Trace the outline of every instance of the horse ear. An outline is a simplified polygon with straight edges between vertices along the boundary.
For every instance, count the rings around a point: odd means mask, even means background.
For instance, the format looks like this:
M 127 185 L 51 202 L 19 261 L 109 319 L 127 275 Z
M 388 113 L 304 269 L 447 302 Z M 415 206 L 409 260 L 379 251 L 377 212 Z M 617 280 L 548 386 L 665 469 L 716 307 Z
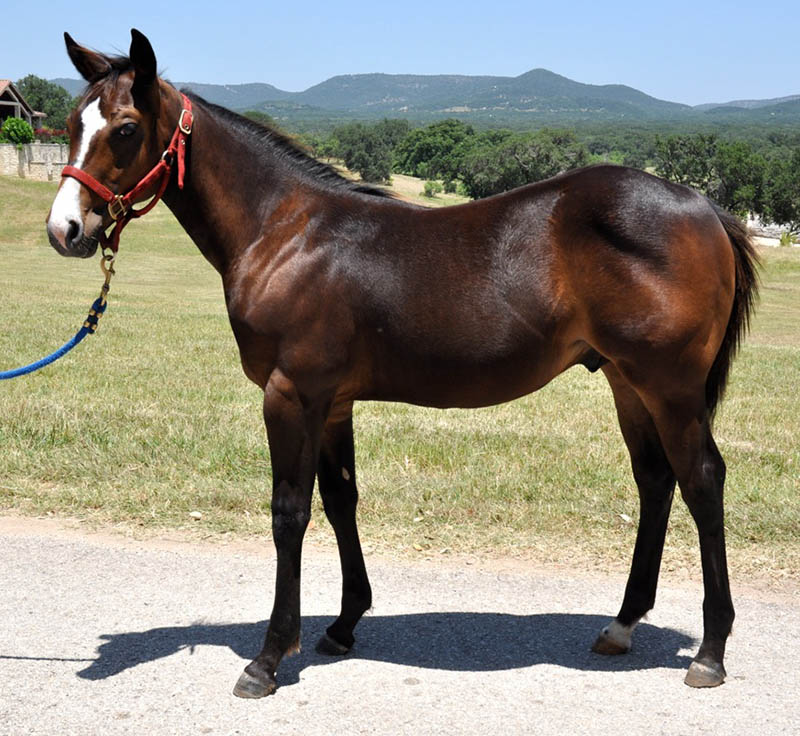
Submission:
M 155 81 L 157 73 L 157 67 L 155 54 L 149 41 L 141 32 L 136 29 L 131 29 L 131 36 L 132 38 L 129 55 L 135 71 L 135 84 L 138 86 L 146 86 L 150 85 Z
M 86 81 L 91 83 L 103 77 L 111 70 L 111 65 L 105 56 L 79 45 L 69 34 L 65 32 L 64 36 L 67 52 L 72 62 L 78 71 Z

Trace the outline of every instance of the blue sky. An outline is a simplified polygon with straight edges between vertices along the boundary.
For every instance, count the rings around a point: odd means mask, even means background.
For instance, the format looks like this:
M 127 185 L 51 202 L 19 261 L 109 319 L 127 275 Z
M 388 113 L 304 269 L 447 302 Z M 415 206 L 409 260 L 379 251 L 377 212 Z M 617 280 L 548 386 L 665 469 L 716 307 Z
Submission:
M 335 75 L 367 72 L 480 74 L 514 76 L 540 66 L 576 80 L 592 84 L 623 83 L 660 98 L 689 104 L 800 94 L 800 53 L 796 41 L 800 18 L 798 0 L 661 2 L 515 2 L 496 0 L 474 4 L 444 0 L 389 2 L 249 2 L 193 0 L 172 2 L 85 3 L 38 0 L 34 3 L 13 2 L 2 13 L 4 33 L 0 45 L 0 78 L 17 79 L 30 72 L 46 78 L 77 76 L 64 51 L 62 32 L 67 30 L 80 42 L 103 51 L 127 53 L 132 25 L 146 34 L 153 44 L 162 70 L 171 81 L 217 83 L 267 82 L 297 92 Z

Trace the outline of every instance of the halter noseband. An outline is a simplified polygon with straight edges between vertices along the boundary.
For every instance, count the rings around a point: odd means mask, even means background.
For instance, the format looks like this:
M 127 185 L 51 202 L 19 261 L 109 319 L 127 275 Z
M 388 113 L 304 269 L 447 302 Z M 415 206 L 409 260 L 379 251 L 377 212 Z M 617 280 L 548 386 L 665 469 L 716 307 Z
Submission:
M 70 165 L 64 167 L 60 176 L 74 178 L 89 188 L 106 202 L 109 215 L 116 222 L 109 237 L 102 229 L 99 238 L 104 249 L 108 248 L 115 254 L 118 250 L 121 231 L 131 219 L 140 217 L 150 211 L 162 196 L 169 182 L 173 164 L 177 157 L 178 173 L 178 186 L 181 190 L 184 185 L 186 145 L 188 136 L 192 133 L 193 117 L 191 101 L 181 92 L 183 104 L 176 128 L 167 149 L 163 152 L 159 161 L 137 184 L 124 195 L 116 194 L 83 170 Z M 154 185 L 158 186 L 156 193 L 147 205 L 137 210 L 133 209 L 133 205 L 142 194 L 151 189 Z

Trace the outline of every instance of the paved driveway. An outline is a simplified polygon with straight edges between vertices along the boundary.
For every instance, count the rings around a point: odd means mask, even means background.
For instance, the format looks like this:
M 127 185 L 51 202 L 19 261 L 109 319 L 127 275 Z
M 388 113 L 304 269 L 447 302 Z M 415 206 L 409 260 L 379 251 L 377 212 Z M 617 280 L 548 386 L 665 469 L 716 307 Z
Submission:
M 663 585 L 655 611 L 637 632 L 630 655 L 606 659 L 588 651 L 596 632 L 618 608 L 625 580 L 620 577 L 581 576 L 577 560 L 575 576 L 499 563 L 412 562 L 370 557 L 368 561 L 376 609 L 359 625 L 357 645 L 348 657 L 330 660 L 314 653 L 313 645 L 338 608 L 339 562 L 330 550 L 309 550 L 304 560 L 303 609 L 304 651 L 282 663 L 277 694 L 259 701 L 241 701 L 230 694 L 241 668 L 259 650 L 271 601 L 274 567 L 270 542 L 259 552 L 241 547 L 144 542 L 65 531 L 54 525 L 0 518 L 0 734 L 466 734 L 699 734 L 771 734 L 800 732 L 800 597 L 735 593 L 737 620 L 726 663 L 730 677 L 720 689 L 696 691 L 681 683 L 701 631 L 701 588 Z

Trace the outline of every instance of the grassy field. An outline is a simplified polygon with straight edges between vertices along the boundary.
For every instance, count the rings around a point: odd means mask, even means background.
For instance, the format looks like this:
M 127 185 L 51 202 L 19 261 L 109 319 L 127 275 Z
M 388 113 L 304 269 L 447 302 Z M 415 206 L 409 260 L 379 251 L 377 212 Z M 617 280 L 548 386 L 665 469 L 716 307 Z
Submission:
M 99 331 L 61 361 L 32 376 L 0 383 L 0 509 L 31 515 L 54 514 L 131 528 L 190 527 L 205 534 L 268 534 L 270 472 L 258 390 L 243 376 L 225 312 L 219 279 L 168 212 L 161 206 L 126 230 L 108 309 Z M 362 536 L 369 547 L 404 549 L 428 555 L 487 550 L 553 560 L 588 558 L 618 567 L 626 565 L 634 542 L 638 502 L 608 388 L 602 376 L 575 368 L 536 394 L 496 408 L 473 411 L 438 411 L 400 405 L 364 404 L 357 406 L 356 429 Z M 726 517 L 733 569 L 797 578 L 800 562 L 800 248 L 765 250 L 764 286 L 753 333 L 734 367 L 730 390 L 717 419 L 716 437 L 728 464 Z M 0 326 L 0 369 L 15 367 L 47 354 L 75 333 L 102 281 L 98 262 L 61 258 L 47 245 L 44 224 L 55 186 L 0 177 Z M 667 570 L 696 565 L 696 536 L 684 504 L 675 503 L 665 558 Z M 317 500 L 311 537 L 322 544 L 333 538 Z M 198 522 L 188 516 L 195 509 L 203 514 Z

